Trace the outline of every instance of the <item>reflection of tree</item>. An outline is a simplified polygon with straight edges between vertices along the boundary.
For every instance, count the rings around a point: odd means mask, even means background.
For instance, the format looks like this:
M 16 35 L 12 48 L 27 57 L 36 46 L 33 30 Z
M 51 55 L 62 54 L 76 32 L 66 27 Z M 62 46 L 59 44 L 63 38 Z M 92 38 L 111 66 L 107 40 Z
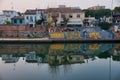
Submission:
M 107 50 L 106 52 L 100 53 L 98 56 L 98 58 L 105 58 L 105 59 L 110 57 L 111 55 Z
M 120 56 L 112 56 L 114 62 L 115 61 L 120 61 Z

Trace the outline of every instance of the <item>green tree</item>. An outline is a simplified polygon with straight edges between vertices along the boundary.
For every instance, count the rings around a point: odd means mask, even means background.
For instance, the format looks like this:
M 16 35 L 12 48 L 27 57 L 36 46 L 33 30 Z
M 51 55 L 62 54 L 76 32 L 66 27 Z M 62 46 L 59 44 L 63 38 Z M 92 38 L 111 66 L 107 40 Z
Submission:
M 55 25 L 56 28 L 57 25 L 57 21 L 58 21 L 56 16 L 52 16 L 52 19 Z
M 6 24 L 9 25 L 12 23 L 10 21 L 6 21 Z
M 83 10 L 85 13 L 86 18 L 87 17 L 92 16 L 90 17 L 95 17 L 96 19 L 100 19 L 102 17 L 106 16 L 107 17 L 111 16 L 111 10 L 109 9 L 102 9 L 98 10 Z
M 41 25 L 44 21 L 43 17 L 41 20 L 37 20 L 36 23 L 37 25 Z
M 69 18 L 66 18 L 64 15 L 63 20 L 63 21 L 65 28 L 69 20 Z
M 115 13 L 120 13 L 120 7 L 115 7 L 113 11 Z
M 113 25 L 110 23 L 105 22 L 101 22 L 97 25 L 100 26 L 101 29 L 107 30 Z

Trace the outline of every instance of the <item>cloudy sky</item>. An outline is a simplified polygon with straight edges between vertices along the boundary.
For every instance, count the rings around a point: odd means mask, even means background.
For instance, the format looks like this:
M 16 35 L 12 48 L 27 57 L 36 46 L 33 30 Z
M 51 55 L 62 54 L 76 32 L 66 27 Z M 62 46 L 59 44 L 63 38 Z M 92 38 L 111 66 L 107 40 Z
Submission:
M 52 7 L 57 7 L 59 5 L 65 5 L 69 7 L 71 6 L 74 7 L 78 6 L 82 9 L 85 9 L 91 6 L 101 5 L 105 5 L 107 9 L 108 8 L 111 8 L 111 4 L 112 0 L 0 0 L 0 11 L 3 10 L 9 10 L 14 9 L 14 10 L 23 12 L 27 9 L 43 8 Z M 113 0 L 113 7 L 118 6 L 120 6 L 120 0 Z

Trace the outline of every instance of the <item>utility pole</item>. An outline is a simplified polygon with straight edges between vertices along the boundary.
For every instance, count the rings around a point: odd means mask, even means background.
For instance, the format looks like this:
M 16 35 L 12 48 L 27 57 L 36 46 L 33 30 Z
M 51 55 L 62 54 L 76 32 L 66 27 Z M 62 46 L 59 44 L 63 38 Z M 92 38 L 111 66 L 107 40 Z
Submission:
M 111 24 L 113 24 L 113 20 L 112 22 L 113 18 L 113 10 L 112 12 L 113 8 L 113 0 L 111 2 Z

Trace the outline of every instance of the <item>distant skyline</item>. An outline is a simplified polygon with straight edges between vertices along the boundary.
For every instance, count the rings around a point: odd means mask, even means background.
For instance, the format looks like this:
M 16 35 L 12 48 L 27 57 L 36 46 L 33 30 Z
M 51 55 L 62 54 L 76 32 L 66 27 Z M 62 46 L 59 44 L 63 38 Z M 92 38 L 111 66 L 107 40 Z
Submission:
M 25 12 L 26 8 L 27 9 L 43 8 L 44 9 L 48 7 L 58 7 L 58 5 L 66 5 L 68 7 L 80 7 L 82 9 L 87 9 L 88 7 L 100 5 L 101 6 L 106 6 L 106 8 L 113 8 L 117 6 L 120 6 L 120 0 L 113 0 L 113 7 L 111 7 L 112 0 L 23 0 L 25 1 L 21 0 L 0 0 L 0 11 L 5 10 L 14 10 L 22 12 Z

